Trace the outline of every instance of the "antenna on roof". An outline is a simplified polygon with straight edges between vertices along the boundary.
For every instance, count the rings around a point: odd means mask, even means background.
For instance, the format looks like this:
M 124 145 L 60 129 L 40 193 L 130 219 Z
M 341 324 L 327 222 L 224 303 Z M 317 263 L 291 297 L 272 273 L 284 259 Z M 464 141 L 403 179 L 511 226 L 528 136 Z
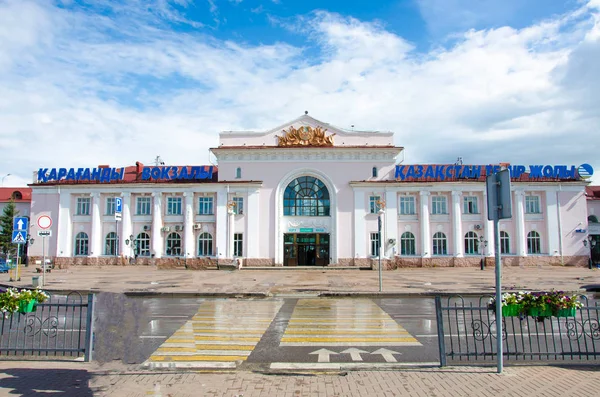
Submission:
M 155 160 L 154 161 L 156 166 L 163 165 L 165 165 L 164 161 L 163 161 L 159 155 L 155 158 Z

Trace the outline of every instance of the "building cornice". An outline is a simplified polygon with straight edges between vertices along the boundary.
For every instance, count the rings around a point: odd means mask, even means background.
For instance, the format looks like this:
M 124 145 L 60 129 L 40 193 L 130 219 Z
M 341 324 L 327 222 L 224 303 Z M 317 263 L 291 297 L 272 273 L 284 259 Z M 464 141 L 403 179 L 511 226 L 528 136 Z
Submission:
M 261 162 L 278 162 L 287 161 L 310 162 L 331 162 L 346 161 L 361 162 L 384 161 L 394 161 L 404 148 L 400 147 L 390 146 L 377 147 L 371 146 L 349 147 L 338 146 L 336 147 L 291 147 L 287 148 L 275 147 L 223 147 L 210 149 L 216 156 L 219 163 L 225 163 L 250 162 L 254 161 Z

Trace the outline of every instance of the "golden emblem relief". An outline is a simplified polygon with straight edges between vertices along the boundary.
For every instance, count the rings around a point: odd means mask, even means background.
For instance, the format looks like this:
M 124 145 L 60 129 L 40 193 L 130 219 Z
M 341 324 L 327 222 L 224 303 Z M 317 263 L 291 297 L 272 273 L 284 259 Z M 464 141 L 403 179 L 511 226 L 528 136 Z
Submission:
M 282 147 L 299 146 L 333 146 L 333 139 L 334 133 L 328 136 L 324 133 L 328 130 L 320 127 L 313 128 L 309 126 L 304 126 L 297 129 L 292 126 L 287 130 L 282 130 L 285 134 L 282 136 L 277 136 L 278 140 L 278 146 Z

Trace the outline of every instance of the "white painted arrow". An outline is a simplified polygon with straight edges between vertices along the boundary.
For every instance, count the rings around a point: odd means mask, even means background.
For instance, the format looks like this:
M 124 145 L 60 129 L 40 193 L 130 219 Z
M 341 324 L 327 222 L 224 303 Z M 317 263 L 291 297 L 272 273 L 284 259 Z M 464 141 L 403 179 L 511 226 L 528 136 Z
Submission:
M 351 359 L 354 361 L 363 361 L 363 360 L 360 354 L 363 353 L 370 353 L 367 351 L 362 350 L 355 348 L 350 348 L 340 352 L 343 353 L 347 353 L 351 355 Z
M 388 349 L 382 348 L 370 353 L 373 354 L 380 354 L 384 358 L 386 362 L 397 362 L 397 361 L 393 355 L 396 354 L 403 354 Z
M 20 218 L 17 223 L 18 230 L 23 230 L 23 225 L 24 223 Z
M 319 349 L 319 350 L 309 353 L 310 354 L 317 354 L 318 356 L 318 362 L 330 362 L 330 355 L 336 355 L 339 353 L 325 349 Z

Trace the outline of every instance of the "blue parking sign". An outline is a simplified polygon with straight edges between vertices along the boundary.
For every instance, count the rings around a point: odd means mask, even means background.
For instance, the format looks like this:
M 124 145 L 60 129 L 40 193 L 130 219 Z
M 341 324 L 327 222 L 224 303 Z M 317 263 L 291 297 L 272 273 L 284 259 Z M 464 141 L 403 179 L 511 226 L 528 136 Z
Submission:
M 122 198 L 118 197 L 116 197 L 115 200 L 115 213 L 121 213 L 122 211 Z

